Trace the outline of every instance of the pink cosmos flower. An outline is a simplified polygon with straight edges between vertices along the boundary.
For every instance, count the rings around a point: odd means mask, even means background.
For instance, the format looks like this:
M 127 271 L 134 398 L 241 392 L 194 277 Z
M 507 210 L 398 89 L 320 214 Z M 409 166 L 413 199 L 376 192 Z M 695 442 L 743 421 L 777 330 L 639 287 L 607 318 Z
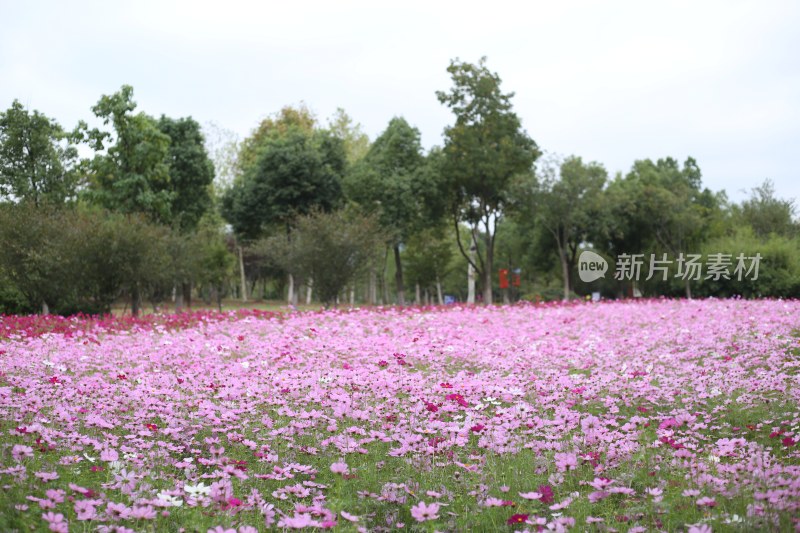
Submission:
M 715 498 L 707 497 L 701 497 L 696 502 L 698 506 L 702 506 L 713 507 L 717 505 L 717 502 L 713 499 Z
M 68 525 L 63 514 L 59 513 L 47 512 L 42 515 L 42 519 L 47 522 L 48 522 L 49 530 L 58 533 L 68 533 Z
M 347 464 L 343 462 L 338 462 L 331 464 L 330 469 L 334 474 L 339 474 L 343 475 L 349 473 L 349 468 Z
M 77 520 L 84 521 L 97 519 L 97 514 L 95 506 L 93 502 L 88 500 L 79 500 L 74 503 L 74 510 L 77 516 L 76 515 Z
M 33 457 L 33 448 L 23 445 L 18 444 L 13 446 L 12 451 L 12 458 L 16 461 L 20 463 L 23 459 Z
M 410 511 L 413 518 L 419 522 L 431 520 L 435 520 L 439 518 L 438 513 L 441 506 L 436 502 L 426 505 L 424 501 L 420 501 L 417 505 L 412 507 Z

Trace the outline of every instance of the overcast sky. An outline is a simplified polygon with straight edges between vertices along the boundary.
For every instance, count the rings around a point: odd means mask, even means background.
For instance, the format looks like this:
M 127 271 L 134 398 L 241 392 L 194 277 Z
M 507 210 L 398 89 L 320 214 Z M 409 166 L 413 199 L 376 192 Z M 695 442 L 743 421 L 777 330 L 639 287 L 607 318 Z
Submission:
M 436 100 L 435 91 L 451 87 L 446 68 L 455 57 L 472 63 L 487 55 L 489 68 L 501 76 L 505 91 L 515 91 L 514 106 L 530 136 L 546 151 L 602 162 L 611 173 L 628 170 L 635 159 L 694 156 L 700 164 L 705 185 L 715 190 L 725 189 L 732 200 L 742 200 L 746 191 L 771 177 L 780 197 L 800 199 L 800 30 L 800 2 L 759 1 L 671 2 L 564 1 L 505 3 L 405 2 L 383 7 L 381 2 L 168 2 L 0 1 L 0 106 L 5 110 L 15 98 L 72 128 L 78 120 L 91 118 L 90 108 L 101 95 L 117 91 L 124 84 L 132 85 L 139 109 L 153 115 L 191 116 L 203 123 L 211 121 L 244 137 L 264 117 L 289 104 L 306 103 L 323 122 L 342 106 L 374 140 L 392 117 L 400 114 L 420 129 L 425 148 L 442 143 L 442 129 L 453 121 L 449 111 Z

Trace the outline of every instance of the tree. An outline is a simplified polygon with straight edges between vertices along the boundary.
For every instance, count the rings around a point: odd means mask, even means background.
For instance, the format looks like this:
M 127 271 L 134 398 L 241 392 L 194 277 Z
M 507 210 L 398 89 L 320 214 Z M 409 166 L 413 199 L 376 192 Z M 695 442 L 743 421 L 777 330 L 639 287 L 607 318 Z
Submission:
M 511 101 L 514 93 L 502 93 L 500 89 L 501 80 L 497 74 L 488 70 L 483 57 L 477 65 L 452 60 L 448 69 L 454 85 L 450 92 L 437 92 L 438 100 L 452 110 L 456 118 L 455 124 L 445 129 L 445 139 L 443 171 L 451 201 L 451 213 L 461 253 L 483 279 L 484 303 L 492 303 L 492 281 L 494 242 L 497 226 L 501 223 L 509 192 L 511 180 L 518 174 L 530 171 L 532 165 L 539 155 L 537 145 L 522 128 L 520 120 L 512 110 Z M 461 241 L 457 227 L 460 221 L 469 225 L 474 248 L 481 237 L 484 242 L 484 251 L 476 253 L 477 261 L 473 260 Z
M 33 202 L 24 202 L 19 204 L 0 204 L 0 269 L 23 297 L 29 309 L 41 308 L 43 314 L 48 314 L 51 309 L 58 309 L 64 301 L 69 299 L 68 270 L 62 256 L 64 249 L 63 230 L 69 226 L 64 223 L 64 213 L 46 205 L 37 208 Z
M 800 233 L 800 226 L 794 219 L 796 211 L 794 201 L 776 198 L 773 184 L 771 180 L 766 180 L 763 184 L 751 190 L 750 198 L 742 202 L 741 206 L 737 211 L 744 222 L 751 226 L 755 235 L 762 239 L 767 239 L 772 233 L 790 238 Z
M 239 167 L 240 176 L 244 175 L 256 164 L 265 145 L 272 139 L 285 135 L 289 130 L 296 129 L 311 135 L 317 127 L 316 117 L 305 104 L 301 103 L 298 107 L 285 106 L 276 114 L 263 120 L 241 144 L 237 160 Z
M 171 224 L 183 231 L 194 230 L 202 217 L 212 207 L 211 188 L 214 177 L 214 167 L 204 145 L 204 138 L 199 124 L 190 117 L 174 119 L 162 115 L 158 123 L 159 130 L 170 138 L 170 142 L 166 156 L 169 178 L 165 185 L 171 196 L 170 209 Z
M 419 304 L 419 289 L 435 289 L 439 305 L 443 305 L 442 281 L 449 272 L 453 255 L 452 246 L 452 239 L 446 238 L 446 226 L 438 225 L 429 228 L 423 229 L 413 234 L 408 238 L 406 248 L 404 253 L 408 267 L 407 272 L 408 279 L 417 285 L 417 300 Z
M 339 206 L 342 199 L 341 181 L 346 165 L 346 157 L 342 141 L 325 130 L 310 131 L 299 126 L 290 126 L 285 129 L 279 128 L 271 135 L 265 137 L 256 162 L 248 167 L 245 173 L 224 195 L 222 205 L 222 214 L 233 227 L 236 234 L 246 241 L 254 240 L 276 230 L 284 232 L 285 238 L 289 238 L 292 221 L 298 216 L 307 214 L 314 210 L 329 211 Z M 295 303 L 294 279 L 289 269 L 289 301 Z
M 409 125 L 404 118 L 395 117 L 390 122 L 386 129 L 374 142 L 365 156 L 345 178 L 345 187 L 348 197 L 359 204 L 366 213 L 377 213 L 381 226 L 389 237 L 389 246 L 393 249 L 395 262 L 395 275 L 398 305 L 405 305 L 405 292 L 400 248 L 420 215 L 421 209 L 421 197 L 418 190 L 417 178 L 424 161 L 420 140 L 419 130 Z
M 329 120 L 328 129 L 335 136 L 343 141 L 348 164 L 354 164 L 363 158 L 367 153 L 370 147 L 370 142 L 368 136 L 362 131 L 361 124 L 357 123 L 354 124 L 350 116 L 341 108 L 337 108 L 336 112 L 333 117 Z
M 223 216 L 230 222 L 237 233 L 248 239 L 255 239 L 265 234 L 272 227 L 278 226 L 288 231 L 291 222 L 298 216 L 307 214 L 316 209 L 328 211 L 338 206 L 342 198 L 341 178 L 344 171 L 345 157 L 341 142 L 326 132 L 309 133 L 297 128 L 291 128 L 284 135 L 272 137 L 265 142 L 257 162 L 250 168 L 241 181 L 233 186 L 223 197 Z
M 241 147 L 241 143 L 238 136 L 235 132 L 221 127 L 213 122 L 207 122 L 203 127 L 203 135 L 207 152 L 212 161 L 215 173 L 214 184 L 215 195 L 218 195 L 232 186 L 239 169 L 238 156 Z
M 23 107 L 19 101 L 15 100 L 6 112 L 0 112 L 0 198 L 31 201 L 36 207 L 43 203 L 61 204 L 75 196 L 78 184 L 78 175 L 76 171 L 77 149 L 70 141 L 70 137 L 56 122 L 35 110 L 31 113 Z
M 125 84 L 120 91 L 110 96 L 104 95 L 92 109 L 95 115 L 103 120 L 104 125 L 112 125 L 114 134 L 96 129 L 87 132 L 86 136 L 95 151 L 107 150 L 97 155 L 92 162 L 93 182 L 89 197 L 107 209 L 124 213 L 143 213 L 152 220 L 167 223 L 171 220 L 171 209 L 174 192 L 169 188 L 170 170 L 168 156 L 171 137 L 161 131 L 156 120 L 144 113 L 132 114 L 137 105 L 132 101 L 133 88 Z
M 584 163 L 580 157 L 571 156 L 561 162 L 553 162 L 543 167 L 537 177 L 528 181 L 530 189 L 521 191 L 521 208 L 539 224 L 549 232 L 555 244 L 560 264 L 564 290 L 563 299 L 568 300 L 573 290 L 572 276 L 576 263 L 580 244 L 586 240 L 601 216 L 601 205 L 602 193 L 607 177 L 606 169 L 598 162 Z
M 315 293 L 327 308 L 336 304 L 337 299 L 344 289 L 373 259 L 378 248 L 384 237 L 375 218 L 341 210 L 328 213 L 317 211 L 297 218 L 290 232 L 290 239 L 284 239 L 276 235 L 266 241 L 265 245 L 273 259 L 281 268 L 295 272 L 302 278 L 312 279 Z
M 623 178 L 617 178 L 609 186 L 611 225 L 617 233 L 613 238 L 616 251 L 625 253 L 646 252 L 645 247 L 656 245 L 676 258 L 699 249 L 702 243 L 708 239 L 724 197 L 702 188 L 701 171 L 695 160 L 689 156 L 682 166 L 673 158 L 667 157 L 654 162 L 650 159 L 635 161 L 631 171 Z M 687 277 L 684 284 L 686 297 L 691 298 L 691 280 Z

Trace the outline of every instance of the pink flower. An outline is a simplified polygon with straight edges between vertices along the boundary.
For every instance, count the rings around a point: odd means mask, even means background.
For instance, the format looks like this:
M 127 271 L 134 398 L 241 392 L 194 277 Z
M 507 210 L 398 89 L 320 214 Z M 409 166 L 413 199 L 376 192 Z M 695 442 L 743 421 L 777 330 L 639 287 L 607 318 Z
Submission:
M 713 498 L 709 497 L 701 497 L 696 502 L 698 506 L 702 506 L 713 507 L 717 505 L 717 503 Z
M 523 499 L 532 500 L 537 500 L 541 498 L 543 494 L 536 492 L 531 492 L 523 493 L 519 493 L 519 496 L 523 498 Z
M 571 470 L 578 467 L 577 455 L 573 453 L 556 453 L 554 457 L 556 466 L 559 472 L 564 472 L 568 470 Z
M 413 518 L 419 522 L 431 520 L 435 520 L 439 518 L 438 513 L 440 506 L 438 503 L 433 503 L 426 505 L 424 501 L 420 501 L 417 505 L 412 507 L 410 511 Z
M 15 461 L 20 462 L 25 458 L 33 457 L 33 448 L 23 445 L 18 444 L 13 446 L 12 451 L 12 456 Z
M 119 455 L 117 451 L 113 449 L 103 449 L 100 454 L 100 460 L 108 462 L 118 461 Z
M 87 500 L 79 500 L 74 503 L 74 510 L 77 516 L 76 515 L 77 520 L 83 521 L 92 520 L 97 518 L 97 514 L 94 502 Z
M 315 520 L 308 514 L 296 514 L 292 517 L 284 517 L 278 522 L 277 527 L 281 528 L 296 529 L 301 529 L 309 527 L 320 527 L 321 523 Z
M 334 474 L 339 474 L 343 475 L 349 473 L 349 468 L 347 464 L 343 462 L 338 462 L 331 464 L 330 469 Z
M 42 515 L 42 519 L 48 522 L 49 530 L 54 532 L 61 533 L 68 533 L 68 525 L 63 515 L 59 513 L 47 512 Z
M 347 511 L 342 511 L 339 513 L 343 516 L 342 517 L 351 522 L 357 522 L 359 521 L 359 517 L 346 512 Z
M 689 529 L 688 529 L 687 533 L 712 533 L 712 527 L 706 524 L 698 524 L 696 525 L 690 525 Z
M 38 478 L 45 482 L 53 481 L 54 480 L 59 479 L 59 475 L 55 472 L 48 472 L 40 471 L 42 472 L 37 472 L 33 475 Z

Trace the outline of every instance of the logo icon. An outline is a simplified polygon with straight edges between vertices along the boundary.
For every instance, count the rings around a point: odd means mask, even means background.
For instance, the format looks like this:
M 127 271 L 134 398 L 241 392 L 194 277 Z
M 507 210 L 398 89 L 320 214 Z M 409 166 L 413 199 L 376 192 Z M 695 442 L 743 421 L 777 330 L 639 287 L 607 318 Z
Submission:
M 578 266 L 578 271 L 581 281 L 588 283 L 604 277 L 608 269 L 608 263 L 603 257 L 594 252 L 586 250 L 582 252 L 579 257 Z

